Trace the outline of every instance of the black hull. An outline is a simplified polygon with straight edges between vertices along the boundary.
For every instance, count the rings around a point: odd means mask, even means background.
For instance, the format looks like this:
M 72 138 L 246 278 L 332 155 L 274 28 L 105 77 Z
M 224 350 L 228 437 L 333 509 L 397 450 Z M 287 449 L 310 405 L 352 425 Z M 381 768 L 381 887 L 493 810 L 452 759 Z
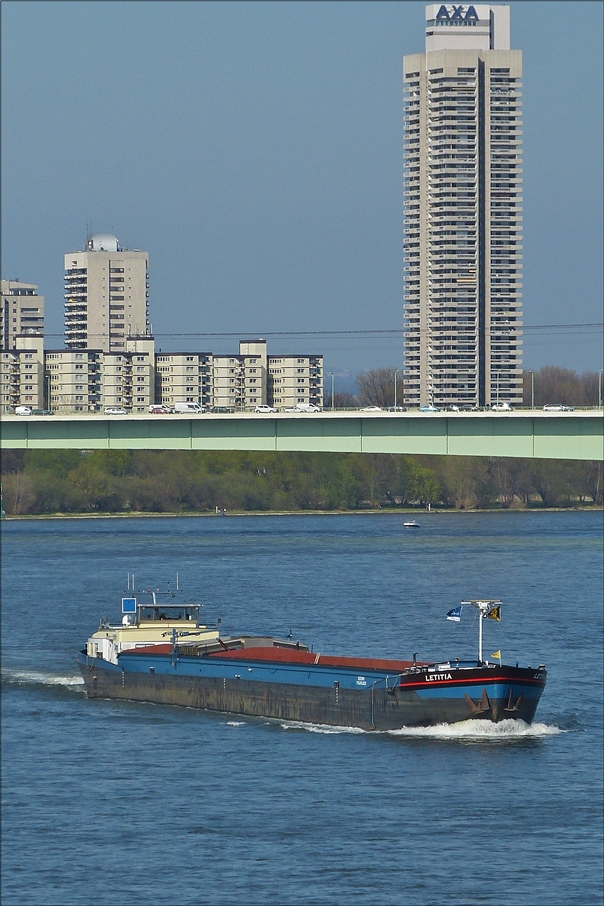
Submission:
M 462 690 L 455 696 L 440 694 L 434 689 L 429 698 L 423 697 L 416 691 L 399 688 L 355 690 L 283 683 L 244 681 L 238 679 L 124 671 L 98 661 L 86 663 L 86 659 L 79 661 L 88 697 L 125 700 L 181 706 L 236 715 L 333 726 L 385 731 L 410 726 L 429 726 L 441 723 L 454 723 L 471 719 L 486 719 L 496 722 L 512 718 L 532 723 L 541 694 L 497 697 L 488 693 L 488 682 L 471 688 L 469 696 Z

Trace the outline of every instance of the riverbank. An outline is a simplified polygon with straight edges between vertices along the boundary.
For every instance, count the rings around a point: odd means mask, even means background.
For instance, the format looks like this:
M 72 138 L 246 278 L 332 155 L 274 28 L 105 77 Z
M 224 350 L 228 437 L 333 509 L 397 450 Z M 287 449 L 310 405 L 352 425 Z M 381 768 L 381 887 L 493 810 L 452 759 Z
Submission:
M 566 509 L 603 504 L 602 462 L 409 456 L 400 454 L 232 452 L 31 450 L 2 452 L 3 511 L 10 516 L 46 515 L 147 514 L 215 515 L 223 510 L 230 514 L 288 513 L 391 512 L 419 513 L 429 506 L 435 511 Z
M 568 507 L 490 508 L 443 509 L 433 508 L 429 511 L 413 509 L 386 509 L 382 508 L 345 510 L 268 511 L 229 511 L 223 515 L 212 512 L 147 512 L 95 513 L 65 513 L 14 515 L 3 515 L 3 521 L 17 521 L 75 519 L 118 519 L 197 518 L 257 517 L 316 516 L 348 516 L 353 515 L 400 516 L 427 517 L 449 515 L 467 515 L 492 513 L 509 514 L 528 513 L 540 513 L 603 512 L 603 506 L 588 505 Z

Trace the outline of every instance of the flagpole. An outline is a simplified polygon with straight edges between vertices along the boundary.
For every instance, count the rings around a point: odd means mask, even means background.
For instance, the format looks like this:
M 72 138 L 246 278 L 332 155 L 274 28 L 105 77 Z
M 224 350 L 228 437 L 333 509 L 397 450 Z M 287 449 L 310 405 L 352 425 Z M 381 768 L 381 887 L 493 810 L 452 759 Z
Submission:
M 482 663 L 482 635 L 483 637 L 482 627 L 483 615 L 482 610 L 479 609 L 479 631 L 478 654 L 478 661 L 480 666 Z

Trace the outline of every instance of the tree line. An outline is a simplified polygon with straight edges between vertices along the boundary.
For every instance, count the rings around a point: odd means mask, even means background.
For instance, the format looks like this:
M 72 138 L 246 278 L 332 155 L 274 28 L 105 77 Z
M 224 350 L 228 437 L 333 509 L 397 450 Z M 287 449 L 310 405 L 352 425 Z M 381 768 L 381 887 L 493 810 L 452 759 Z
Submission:
M 547 366 L 536 371 L 523 371 L 523 406 L 540 408 L 548 404 L 558 404 L 579 407 L 596 407 L 602 403 L 600 395 L 602 391 L 601 378 L 598 372 L 586 372 L 579 374 L 575 371 L 555 366 Z M 393 368 L 380 368 L 359 374 L 356 378 L 357 394 L 337 392 L 334 387 L 334 399 L 333 403 L 335 408 L 352 408 L 369 405 L 376 405 L 384 408 L 403 403 L 404 385 L 401 370 Z M 325 407 L 330 408 L 332 404 L 330 391 L 325 396 Z
M 461 509 L 602 506 L 602 462 L 384 454 L 273 452 L 3 450 L 2 461 L 3 508 L 7 515 L 215 512 L 216 508 L 232 511 L 274 512 L 327 511 L 430 506 Z

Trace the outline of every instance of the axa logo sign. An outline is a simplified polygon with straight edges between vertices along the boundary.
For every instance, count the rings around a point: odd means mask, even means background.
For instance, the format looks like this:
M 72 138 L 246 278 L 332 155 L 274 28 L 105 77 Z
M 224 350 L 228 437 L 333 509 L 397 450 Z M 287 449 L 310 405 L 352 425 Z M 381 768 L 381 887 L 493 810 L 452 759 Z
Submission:
M 456 21 L 471 22 L 477 22 L 479 18 L 474 6 L 452 5 L 449 6 L 441 5 L 436 16 L 436 22 L 440 23 Z

